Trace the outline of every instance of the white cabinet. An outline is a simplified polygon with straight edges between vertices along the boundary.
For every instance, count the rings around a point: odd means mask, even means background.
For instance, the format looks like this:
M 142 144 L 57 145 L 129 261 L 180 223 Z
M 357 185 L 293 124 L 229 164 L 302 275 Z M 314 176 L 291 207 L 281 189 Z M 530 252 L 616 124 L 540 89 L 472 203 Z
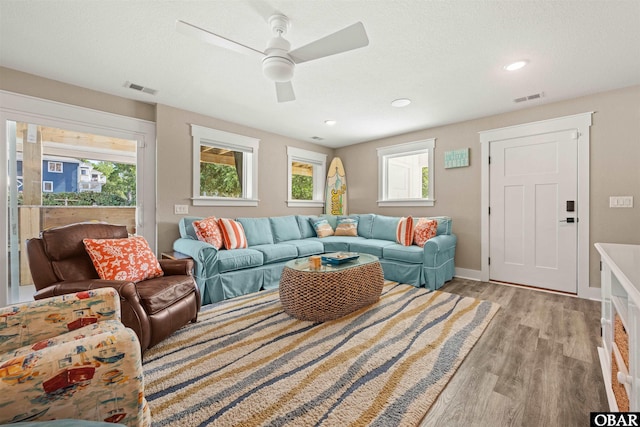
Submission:
M 640 411 L 640 355 L 639 351 L 640 333 L 640 245 L 596 243 L 595 246 L 601 256 L 602 316 L 602 346 L 598 350 L 611 411 L 618 411 L 621 403 L 628 397 L 629 410 L 633 412 Z

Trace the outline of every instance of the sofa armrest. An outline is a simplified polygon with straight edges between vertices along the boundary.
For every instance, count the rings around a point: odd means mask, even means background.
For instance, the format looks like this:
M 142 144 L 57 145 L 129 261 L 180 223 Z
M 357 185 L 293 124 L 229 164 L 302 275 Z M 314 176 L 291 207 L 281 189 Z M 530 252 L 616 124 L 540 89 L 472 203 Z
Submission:
M 457 237 L 453 234 L 441 234 L 443 235 L 438 235 L 428 240 L 424 246 L 424 265 L 430 267 L 436 267 L 439 263 L 438 257 L 443 253 L 454 251 L 457 243 Z
M 76 326 L 106 320 L 120 320 L 120 300 L 115 289 L 109 287 L 92 290 L 84 290 L 74 293 L 69 293 L 51 298 L 16 304 L 0 308 L 0 319 L 3 319 L 3 335 L 10 339 L 0 343 L 0 354 L 9 352 L 21 347 L 68 332 Z
M 0 365 L 12 376 L 4 376 L 0 382 L 0 423 L 9 423 L 26 419 L 37 421 L 72 418 L 96 421 L 103 421 L 117 413 L 123 416 L 118 421 L 130 426 L 141 426 L 148 410 L 144 396 L 143 374 L 140 349 L 135 333 L 116 321 L 107 321 L 88 326 L 73 332 L 69 332 L 49 341 L 41 342 L 36 346 L 19 348 L 15 353 L 0 353 Z
M 158 261 L 165 275 L 169 276 L 178 275 L 187 275 L 191 276 L 193 271 L 194 265 L 194 261 L 191 259 L 180 259 L 176 260 L 168 259 L 162 259 Z
M 173 245 L 173 249 L 191 257 L 196 263 L 210 261 L 217 255 L 218 250 L 212 245 L 203 241 L 185 238 L 178 238 Z
M 208 243 L 198 240 L 183 238 L 178 238 L 173 245 L 173 249 L 191 257 L 195 263 L 194 276 L 197 283 L 202 292 L 207 280 L 217 274 L 218 263 L 217 262 L 217 255 L 218 251 L 215 247 Z

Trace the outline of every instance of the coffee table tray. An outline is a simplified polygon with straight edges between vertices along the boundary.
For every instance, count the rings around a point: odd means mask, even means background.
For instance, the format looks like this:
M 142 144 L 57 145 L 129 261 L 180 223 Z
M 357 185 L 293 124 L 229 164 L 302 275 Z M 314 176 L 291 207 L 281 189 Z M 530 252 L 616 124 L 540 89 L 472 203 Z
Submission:
M 321 256 L 322 262 L 334 265 L 339 265 L 351 261 L 358 259 L 359 255 L 355 253 L 343 252 L 337 252 L 339 253 L 334 253 Z

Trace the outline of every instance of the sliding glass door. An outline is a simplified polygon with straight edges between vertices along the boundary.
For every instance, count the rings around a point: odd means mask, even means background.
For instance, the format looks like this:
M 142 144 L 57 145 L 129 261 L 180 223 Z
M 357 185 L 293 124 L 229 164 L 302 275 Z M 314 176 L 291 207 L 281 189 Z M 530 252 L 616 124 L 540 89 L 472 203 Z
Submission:
M 153 123 L 76 107 L 0 92 L 0 96 L 8 98 L 8 103 L 0 102 L 0 120 L 6 144 L 0 159 L 7 166 L 2 177 L 6 185 L 2 185 L 3 220 L 4 226 L 0 236 L 7 241 L 6 252 L 1 253 L 0 306 L 32 298 L 34 291 L 26 251 L 26 239 L 38 236 L 43 229 L 84 221 L 99 221 L 126 225 L 131 234 L 143 235 L 155 249 L 155 127 Z M 12 101 L 27 111 L 5 110 Z

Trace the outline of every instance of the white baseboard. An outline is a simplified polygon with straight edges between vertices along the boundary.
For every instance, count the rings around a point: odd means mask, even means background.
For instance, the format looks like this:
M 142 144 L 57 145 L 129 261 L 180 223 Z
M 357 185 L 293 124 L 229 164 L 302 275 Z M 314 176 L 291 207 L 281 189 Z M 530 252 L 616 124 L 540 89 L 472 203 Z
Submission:
M 480 270 L 476 270 L 460 268 L 456 267 L 454 275 L 459 278 L 474 280 L 481 281 L 481 272 Z

